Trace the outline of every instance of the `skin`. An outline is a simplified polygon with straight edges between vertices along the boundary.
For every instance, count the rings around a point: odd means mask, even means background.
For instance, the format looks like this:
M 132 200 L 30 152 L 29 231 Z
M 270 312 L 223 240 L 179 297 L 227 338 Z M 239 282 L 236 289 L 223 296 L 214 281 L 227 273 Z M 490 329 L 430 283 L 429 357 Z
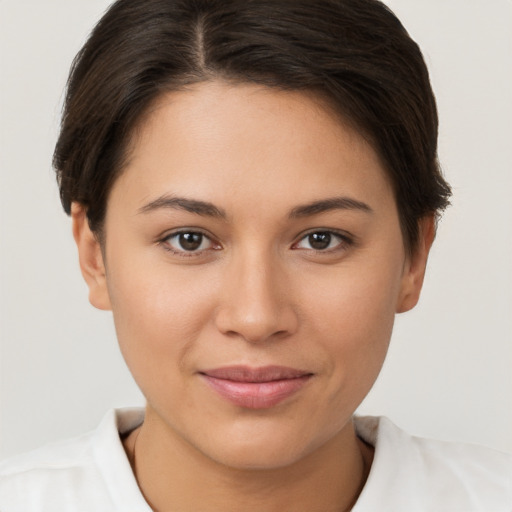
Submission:
M 83 274 L 89 286 L 91 304 L 101 309 L 112 309 L 121 350 L 132 373 L 147 399 L 146 421 L 124 442 L 141 490 L 154 510 L 198 511 L 208 502 L 208 511 L 347 511 L 356 501 L 371 465 L 372 451 L 357 438 L 350 418 L 377 378 L 385 357 L 396 313 L 411 309 L 418 300 L 434 229 L 432 217 L 420 221 L 420 240 L 412 256 L 406 256 L 393 191 L 377 154 L 365 140 L 312 97 L 298 92 L 284 92 L 256 86 L 209 82 L 162 96 L 145 118 L 133 140 L 128 164 L 112 188 L 106 215 L 104 248 L 90 231 L 81 205 L 73 204 L 73 226 Z M 237 364 L 252 367 L 279 365 L 306 370 L 313 375 L 300 390 L 272 408 L 251 409 L 234 405 L 206 385 L 200 371 Z M 164 202 L 172 196 L 210 203 L 225 216 L 191 211 Z M 185 252 L 174 234 L 178 229 L 205 234 L 199 251 Z M 318 211 L 304 211 L 303 205 L 343 197 L 346 203 Z M 308 234 L 333 232 L 328 248 L 315 250 Z

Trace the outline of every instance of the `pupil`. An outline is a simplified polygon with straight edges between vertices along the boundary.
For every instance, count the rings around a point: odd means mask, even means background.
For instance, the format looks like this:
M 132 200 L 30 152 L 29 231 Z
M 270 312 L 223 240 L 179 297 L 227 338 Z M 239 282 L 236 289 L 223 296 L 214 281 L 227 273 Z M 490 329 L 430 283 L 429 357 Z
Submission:
M 191 251 L 199 248 L 202 242 L 203 235 L 200 233 L 181 233 L 179 236 L 179 242 L 181 247 L 185 250 Z
M 328 248 L 331 242 L 331 233 L 314 233 L 309 235 L 309 242 L 312 248 L 319 250 Z

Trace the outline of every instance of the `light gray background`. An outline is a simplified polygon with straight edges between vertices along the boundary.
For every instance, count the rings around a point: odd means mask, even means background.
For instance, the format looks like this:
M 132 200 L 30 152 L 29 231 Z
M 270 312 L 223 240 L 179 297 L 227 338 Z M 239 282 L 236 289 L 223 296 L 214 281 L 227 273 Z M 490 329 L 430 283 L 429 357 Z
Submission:
M 415 311 L 398 317 L 390 353 L 377 385 L 359 410 L 364 413 L 388 415 L 402 427 L 418 435 L 477 443 L 512 452 L 512 95 L 512 3 L 508 0 L 388 0 L 390 4 L 423 49 L 432 74 L 441 116 L 440 157 L 446 174 L 454 189 L 453 206 L 442 221 L 430 262 L 422 300 Z M 93 428 L 108 408 L 144 403 L 118 352 L 110 314 L 94 310 L 88 303 L 86 287 L 81 278 L 68 218 L 62 213 L 50 161 L 57 130 L 63 89 L 71 60 L 109 2 L 105 0 L 0 0 L 1 85 L 0 280 L 1 377 L 0 384 L 0 456 L 5 456 Z

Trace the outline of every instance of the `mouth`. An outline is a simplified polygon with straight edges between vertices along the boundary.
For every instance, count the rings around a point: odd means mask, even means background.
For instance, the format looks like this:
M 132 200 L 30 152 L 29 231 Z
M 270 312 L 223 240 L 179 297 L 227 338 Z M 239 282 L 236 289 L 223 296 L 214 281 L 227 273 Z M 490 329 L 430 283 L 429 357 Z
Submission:
M 270 366 L 255 368 L 244 366 L 231 366 L 199 372 L 201 376 L 213 391 L 236 406 L 251 409 L 267 409 L 273 407 L 298 392 L 313 377 L 312 373 L 297 369 L 279 366 Z

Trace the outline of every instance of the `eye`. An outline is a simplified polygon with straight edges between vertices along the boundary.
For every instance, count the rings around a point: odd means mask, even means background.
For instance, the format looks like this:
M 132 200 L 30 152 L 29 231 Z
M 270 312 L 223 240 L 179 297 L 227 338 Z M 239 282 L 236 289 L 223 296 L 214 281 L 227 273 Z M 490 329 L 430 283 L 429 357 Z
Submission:
M 215 244 L 203 233 L 195 231 L 182 231 L 170 235 L 163 240 L 168 249 L 176 253 L 198 253 L 209 249 L 216 248 Z
M 326 251 L 340 249 L 351 244 L 351 240 L 346 236 L 330 231 L 316 231 L 310 233 L 305 236 L 294 245 L 293 248 L 300 249 L 305 249 L 319 251 Z

